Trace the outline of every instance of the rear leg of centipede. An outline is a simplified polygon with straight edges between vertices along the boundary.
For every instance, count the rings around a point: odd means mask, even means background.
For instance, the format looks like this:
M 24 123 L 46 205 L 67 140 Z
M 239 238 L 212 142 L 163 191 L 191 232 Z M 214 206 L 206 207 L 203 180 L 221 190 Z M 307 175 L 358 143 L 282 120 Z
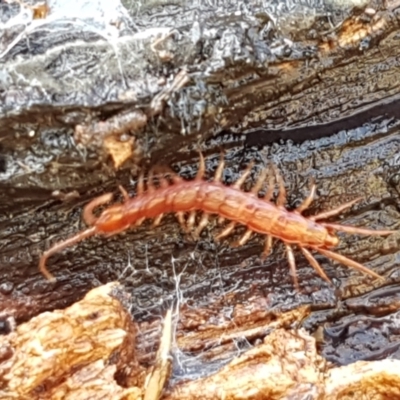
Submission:
M 386 230 L 373 230 L 351 226 L 329 223 L 321 223 L 321 225 L 329 229 L 329 228 L 338 231 L 340 231 L 352 234 L 358 234 L 376 236 L 387 236 L 395 233 L 398 231 Z
M 332 284 L 331 280 L 328 277 L 318 262 L 309 251 L 305 248 L 301 246 L 298 246 L 302 252 L 303 254 L 310 264 L 320 276 L 323 279 L 327 282 L 331 284 Z
M 314 250 L 322 254 L 327 257 L 339 262 L 340 263 L 364 273 L 378 279 L 382 279 L 382 276 L 381 276 L 363 265 L 351 259 L 337 253 L 324 249 L 323 249 L 316 247 L 312 247 Z

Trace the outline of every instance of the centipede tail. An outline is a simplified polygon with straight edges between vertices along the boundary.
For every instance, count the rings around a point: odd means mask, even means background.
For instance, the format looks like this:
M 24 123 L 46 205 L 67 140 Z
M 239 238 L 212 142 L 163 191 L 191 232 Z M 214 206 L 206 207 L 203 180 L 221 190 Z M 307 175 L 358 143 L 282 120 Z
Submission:
M 323 226 L 327 228 L 352 234 L 370 235 L 373 236 L 387 236 L 392 234 L 395 232 L 388 230 L 374 230 L 356 227 L 352 226 L 348 226 L 339 224 L 327 223 L 319 223 Z
M 326 274 L 323 269 L 318 262 L 309 251 L 305 248 L 301 246 L 299 246 L 300 249 L 310 264 L 320 276 L 323 279 L 330 284 L 332 283 L 331 281 Z
M 330 251 L 326 249 L 317 248 L 313 247 L 314 250 L 324 255 L 329 258 L 333 259 L 341 263 L 350 267 L 358 270 L 375 278 L 379 279 L 383 279 L 383 277 L 359 263 L 351 259 L 337 253 Z

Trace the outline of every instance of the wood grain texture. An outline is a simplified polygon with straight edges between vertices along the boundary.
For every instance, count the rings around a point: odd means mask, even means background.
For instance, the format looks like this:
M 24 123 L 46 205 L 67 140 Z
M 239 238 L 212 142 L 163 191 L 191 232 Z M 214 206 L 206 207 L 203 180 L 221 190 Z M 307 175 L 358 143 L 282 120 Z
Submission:
M 63 308 L 82 298 L 91 288 L 118 279 L 132 295 L 129 310 L 142 327 L 137 344 L 141 362 L 150 364 L 156 349 L 160 314 L 178 302 L 181 318 L 176 337 L 193 337 L 184 349 L 195 357 L 181 357 L 173 372 L 174 380 L 202 377 L 237 355 L 237 347 L 252 345 L 265 338 L 265 330 L 254 332 L 257 316 L 266 310 L 274 315 L 307 305 L 312 311 L 300 324 L 310 332 L 321 332 L 320 351 L 329 361 L 344 365 L 357 360 L 399 357 L 397 325 L 399 270 L 399 237 L 395 235 L 386 239 L 342 235 L 339 252 L 361 262 L 386 278 L 379 283 L 319 256 L 318 260 L 334 282 L 334 288 L 323 281 L 296 251 L 301 292 L 294 291 L 282 247 L 277 245 L 268 259 L 261 262 L 262 238 L 256 237 L 244 246 L 233 250 L 227 241 L 217 244 L 212 237 L 217 231 L 213 220 L 198 241 L 183 233 L 173 217 L 167 217 L 157 229 L 147 225 L 112 238 L 93 238 L 50 259 L 49 267 L 59 278 L 55 285 L 44 280 L 37 268 L 38 258 L 50 245 L 83 229 L 81 214 L 83 206 L 102 193 L 116 192 L 121 183 L 134 195 L 137 173 L 157 164 L 169 166 L 188 179 L 196 174 L 199 146 L 206 156 L 206 170 L 210 177 L 216 169 L 221 148 L 225 151 L 228 164 L 222 180 L 228 184 L 236 180 L 250 160 L 255 160 L 254 174 L 273 161 L 283 174 L 289 196 L 288 207 L 295 207 L 308 193 L 310 176 L 317 182 L 317 197 L 309 213 L 323 212 L 361 195 L 366 199 L 343 216 L 339 222 L 363 227 L 399 229 L 400 160 L 399 117 L 399 62 L 398 58 L 399 6 L 395 1 L 363 3 L 359 8 L 351 4 L 317 4 L 291 10 L 257 1 L 240 10 L 235 2 L 197 2 L 192 8 L 181 2 L 159 3 L 121 15 L 118 32 L 112 42 L 72 24 L 64 36 L 55 26 L 37 36 L 28 30 L 29 42 L 20 39 L 10 47 L 19 32 L 1 36 L 0 49 L 0 271 L 1 330 L 10 331 L 13 319 L 20 323 L 44 311 Z M 77 142 L 76 126 L 107 128 L 106 135 L 86 136 L 81 144 Z M 225 326 L 230 341 L 218 344 L 213 326 Z M 1 3 L 3 15 L 14 19 L 20 7 Z M 359 336 L 357 325 L 374 328 Z M 126 121 L 131 112 L 138 119 Z M 228 240 L 234 241 L 240 230 Z

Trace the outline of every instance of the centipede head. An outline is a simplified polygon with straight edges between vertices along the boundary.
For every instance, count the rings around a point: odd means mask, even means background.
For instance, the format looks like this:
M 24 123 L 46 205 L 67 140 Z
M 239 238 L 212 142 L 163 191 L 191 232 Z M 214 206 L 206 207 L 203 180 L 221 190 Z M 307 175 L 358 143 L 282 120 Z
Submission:
M 95 225 L 98 218 L 94 215 L 94 210 L 98 207 L 107 203 L 111 201 L 113 194 L 111 193 L 106 193 L 94 199 L 89 203 L 85 206 L 84 210 L 82 215 L 83 219 L 88 226 L 93 226 Z
M 97 219 L 95 223 L 96 228 L 97 232 L 100 232 L 107 235 L 112 235 L 123 231 L 128 228 L 131 224 L 126 221 L 124 208 L 123 204 L 115 204 L 105 209 Z

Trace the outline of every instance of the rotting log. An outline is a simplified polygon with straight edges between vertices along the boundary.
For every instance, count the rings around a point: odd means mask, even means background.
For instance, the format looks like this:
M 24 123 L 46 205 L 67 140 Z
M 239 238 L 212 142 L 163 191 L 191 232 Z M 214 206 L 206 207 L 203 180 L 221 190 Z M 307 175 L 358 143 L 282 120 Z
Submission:
M 189 179 L 197 171 L 199 146 L 206 156 L 209 174 L 215 170 L 221 148 L 226 152 L 227 166 L 223 179 L 230 184 L 252 158 L 256 161 L 255 174 L 271 160 L 281 169 L 289 192 L 288 205 L 293 207 L 307 194 L 310 176 L 316 179 L 319 194 L 309 213 L 324 211 L 361 195 L 366 199 L 344 215 L 347 224 L 398 229 L 400 192 L 398 63 L 399 5 L 396 1 L 366 3 L 292 4 L 237 4 L 233 2 L 168 2 L 157 1 L 125 8 L 116 4 L 104 20 L 105 3 L 97 2 L 89 19 L 77 6 L 75 19 L 68 19 L 59 5 L 41 14 L 18 2 L 0 3 L 0 11 L 9 24 L 2 21 L 0 39 L 0 274 L 0 295 L 3 331 L 46 310 L 64 308 L 101 283 L 119 280 L 132 295 L 130 308 L 135 319 L 142 323 L 138 340 L 138 358 L 144 366 L 152 363 L 159 334 L 158 321 L 164 310 L 177 302 L 180 310 L 176 336 L 183 349 L 174 365 L 174 380 L 206 376 L 250 346 L 259 342 L 271 331 L 263 326 L 282 312 L 309 305 L 312 312 L 298 324 L 319 335 L 319 350 L 327 359 L 340 365 L 358 360 L 399 357 L 398 335 L 393 333 L 398 307 L 399 238 L 394 235 L 386 239 L 344 235 L 339 252 L 357 259 L 385 277 L 380 283 L 321 257 L 322 266 L 334 281 L 334 288 L 322 281 L 304 259 L 296 254 L 301 291 L 295 293 L 281 245 L 275 245 L 272 256 L 261 262 L 262 238 L 256 237 L 243 247 L 231 249 L 227 241 L 219 244 L 212 239 L 217 228 L 212 225 L 197 242 L 184 234 L 171 215 L 155 230 L 148 225 L 111 238 L 92 238 L 49 259 L 49 267 L 58 279 L 55 285 L 45 281 L 36 268 L 40 254 L 52 244 L 83 229 L 80 216 L 83 205 L 98 195 L 124 185 L 133 195 L 137 172 L 159 163 L 167 165 Z M 22 13 L 31 17 L 30 23 L 19 24 Z M 226 338 L 219 342 L 222 330 Z
M 138 352 L 135 347 L 137 328 L 126 308 L 128 296 L 117 284 L 111 283 L 92 290 L 79 302 L 66 309 L 43 313 L 22 324 L 14 331 L 0 338 L 0 395 L 3 400 L 21 399 L 87 399 L 156 400 L 163 391 L 164 378 L 169 376 L 170 359 L 167 355 L 171 347 L 172 320 L 169 312 L 169 323 L 164 325 L 160 347 L 153 367 L 143 369 L 136 360 Z M 173 385 L 165 393 L 165 399 L 171 400 L 220 399 L 270 399 L 301 398 L 334 400 L 344 398 L 396 398 L 400 395 L 399 378 L 400 360 L 361 361 L 342 367 L 335 367 L 318 354 L 316 340 L 303 329 L 283 329 L 287 322 L 303 316 L 301 312 L 282 313 L 273 321 L 264 320 L 264 328 L 273 332 L 213 374 L 203 378 Z M 182 342 L 178 339 L 177 343 L 180 351 Z

